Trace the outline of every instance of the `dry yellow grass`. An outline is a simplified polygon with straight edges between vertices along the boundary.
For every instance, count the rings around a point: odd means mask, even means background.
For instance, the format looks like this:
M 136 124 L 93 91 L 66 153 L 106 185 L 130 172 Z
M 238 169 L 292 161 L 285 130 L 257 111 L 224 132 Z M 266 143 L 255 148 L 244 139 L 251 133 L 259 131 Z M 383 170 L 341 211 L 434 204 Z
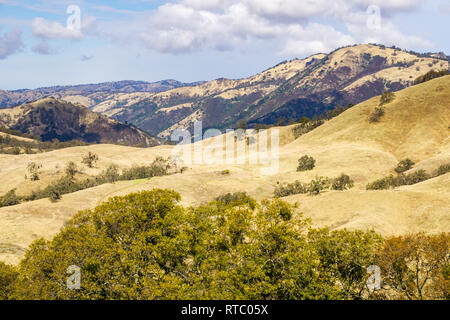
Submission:
M 435 232 L 450 231 L 450 174 L 435 178 L 419 184 L 386 191 L 366 191 L 365 186 L 369 182 L 392 173 L 397 162 L 407 157 L 416 161 L 416 169 L 434 170 L 441 164 L 450 162 L 450 76 L 406 89 L 396 94 L 396 99 L 386 107 L 386 114 L 379 124 L 370 124 L 367 118 L 377 105 L 379 97 L 370 100 L 358 105 L 313 131 L 295 140 L 290 127 L 280 128 L 280 166 L 278 172 L 270 175 L 260 173 L 261 165 L 190 165 L 185 173 L 145 180 L 109 184 L 67 195 L 59 203 L 52 203 L 46 199 L 10 207 L 0 208 L 0 260 L 17 264 L 30 242 L 40 237 L 50 238 L 58 232 L 65 222 L 79 210 L 93 207 L 112 196 L 156 188 L 170 188 L 182 193 L 182 205 L 194 205 L 211 200 L 215 197 L 226 192 L 245 191 L 259 200 L 272 196 L 277 183 L 297 181 L 308 182 L 316 176 L 335 177 L 344 172 L 355 180 L 355 189 L 343 192 L 328 191 L 318 196 L 296 195 L 285 199 L 291 202 L 298 202 L 303 213 L 312 219 L 314 225 L 336 228 L 365 229 L 374 229 L 384 235 L 403 234 L 413 232 Z M 0 155 L 0 192 L 4 193 L 14 187 L 22 194 L 38 187 L 43 187 L 58 176 L 57 171 L 62 169 L 69 160 L 81 165 L 81 156 L 89 151 L 97 153 L 100 157 L 98 168 L 90 169 L 83 167 L 85 175 L 95 175 L 113 162 L 123 168 L 136 164 L 150 163 L 157 156 L 170 157 L 174 146 L 164 146 L 148 149 L 140 149 L 109 145 L 97 145 L 65 149 L 37 155 Z M 24 182 L 25 166 L 32 161 L 43 164 L 42 181 Z M 296 172 L 297 159 L 306 153 L 317 159 L 317 167 L 311 172 Z M 221 174 L 226 169 L 230 170 L 230 174 Z

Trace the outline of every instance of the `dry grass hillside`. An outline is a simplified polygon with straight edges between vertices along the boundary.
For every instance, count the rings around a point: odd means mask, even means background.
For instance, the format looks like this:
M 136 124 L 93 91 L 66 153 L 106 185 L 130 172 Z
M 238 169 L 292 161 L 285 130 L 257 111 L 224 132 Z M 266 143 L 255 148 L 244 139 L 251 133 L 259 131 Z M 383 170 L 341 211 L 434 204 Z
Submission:
M 342 173 L 348 174 L 355 182 L 355 187 L 347 192 L 327 191 L 317 196 L 297 195 L 284 198 L 291 202 L 298 202 L 302 212 L 312 219 L 313 224 L 333 228 L 374 229 L 384 235 L 403 234 L 422 231 L 431 233 L 448 231 L 450 227 L 450 173 L 418 184 L 385 191 L 366 191 L 365 187 L 368 182 L 394 173 L 393 169 L 399 161 L 407 157 L 417 162 L 414 170 L 425 169 L 431 172 L 444 163 L 450 163 L 450 75 L 397 92 L 394 101 L 386 105 L 386 113 L 379 123 L 369 123 L 369 115 L 379 103 L 379 97 L 375 97 L 352 108 L 313 131 L 294 140 L 292 126 L 280 128 L 280 157 L 279 172 L 271 174 L 261 172 L 263 165 L 235 164 L 188 165 L 187 171 L 173 175 L 144 180 L 120 182 L 108 184 L 66 195 L 59 202 L 53 203 L 45 199 L 9 207 L 0 208 L 0 260 L 17 264 L 30 242 L 41 237 L 50 238 L 56 234 L 68 219 L 79 210 L 91 208 L 112 196 L 156 188 L 168 188 L 181 192 L 183 205 L 194 205 L 211 200 L 218 195 L 228 192 L 245 191 L 259 200 L 273 196 L 273 191 L 278 184 L 297 181 L 308 182 L 318 176 L 336 177 Z M 74 161 L 81 167 L 81 157 L 89 151 L 97 153 L 101 159 L 95 169 L 83 168 L 81 176 L 93 176 L 113 162 L 123 169 L 136 164 L 149 163 L 158 156 L 170 157 L 174 146 L 162 146 L 146 149 L 107 145 L 95 145 L 65 149 L 34 155 L 0 155 L 1 194 L 15 187 L 18 193 L 24 194 L 36 188 L 42 188 L 62 174 L 61 170 L 68 161 Z M 32 161 L 42 163 L 42 180 L 34 182 L 24 181 L 26 164 Z M 305 154 L 313 156 L 317 161 L 315 170 L 305 172 L 296 172 L 297 160 Z M 222 157 L 223 153 L 218 149 L 214 157 Z M 214 139 L 204 143 L 209 146 Z

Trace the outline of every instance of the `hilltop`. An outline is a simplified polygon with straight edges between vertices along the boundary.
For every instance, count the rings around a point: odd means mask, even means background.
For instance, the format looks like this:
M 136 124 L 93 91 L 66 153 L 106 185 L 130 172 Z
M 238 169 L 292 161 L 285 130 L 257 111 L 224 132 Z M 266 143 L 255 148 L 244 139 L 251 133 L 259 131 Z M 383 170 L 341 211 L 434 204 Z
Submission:
M 75 104 L 53 98 L 46 98 L 22 105 L 18 107 L 0 110 L 0 126 L 38 137 L 43 141 L 51 141 L 56 139 L 62 142 L 77 140 L 88 143 L 112 143 L 144 147 L 151 146 L 158 144 L 158 140 L 143 132 L 129 125 L 121 123 L 94 112 L 79 104 Z
M 244 191 L 258 200 L 273 197 L 274 190 L 281 184 L 296 181 L 309 182 L 317 176 L 336 177 L 343 173 L 348 174 L 355 182 L 354 188 L 346 191 L 327 191 L 317 196 L 303 195 L 293 195 L 283 199 L 293 203 L 298 202 L 300 210 L 317 226 L 329 226 L 332 230 L 345 228 L 365 230 L 372 229 L 384 235 L 395 235 L 419 232 L 435 233 L 448 231 L 450 224 L 450 204 L 449 173 L 409 186 L 402 186 L 391 190 L 369 191 L 365 189 L 368 183 L 391 174 L 399 161 L 409 157 L 417 164 L 408 173 L 423 169 L 431 173 L 443 164 L 450 163 L 450 75 L 396 92 L 395 100 L 385 106 L 385 116 L 377 123 L 369 123 L 369 116 L 379 104 L 380 97 L 375 97 L 355 106 L 310 132 L 296 139 L 292 131 L 297 125 L 280 127 L 280 167 L 278 173 L 262 174 L 260 170 L 263 165 L 235 164 L 190 165 L 181 173 L 155 178 L 106 184 L 63 196 L 62 200 L 53 203 L 46 199 L 23 203 L 15 206 L 0 208 L 0 260 L 17 263 L 27 246 L 34 240 L 40 237 L 50 238 L 58 232 L 65 222 L 79 210 L 92 208 L 115 195 L 125 195 L 132 192 L 156 188 L 173 189 L 182 194 L 182 205 L 196 205 L 212 200 L 223 193 Z M 80 165 L 82 156 L 89 151 L 99 154 L 100 160 L 95 168 L 83 168 L 81 178 L 98 174 L 113 163 L 122 169 L 151 162 L 158 156 L 171 157 L 174 146 L 165 146 L 143 149 L 113 145 L 93 145 L 65 149 L 34 155 L 0 155 L 0 180 L 8 181 L 8 185 L 2 183 L 0 193 L 4 194 L 12 188 L 17 188 L 17 194 L 26 194 L 38 188 L 43 188 L 61 175 L 62 168 L 70 160 Z M 42 179 L 36 182 L 25 181 L 23 177 L 28 162 L 42 163 Z M 296 172 L 298 158 L 307 154 L 316 158 L 316 166 L 313 171 Z
M 338 105 L 356 104 L 381 94 L 386 90 L 397 91 L 412 85 L 415 79 L 431 70 L 449 70 L 449 61 L 441 56 L 412 53 L 395 48 L 373 45 L 358 45 L 338 49 L 329 54 L 317 54 L 302 60 L 287 61 L 254 76 L 240 80 L 220 79 L 193 86 L 187 86 L 155 94 L 144 93 L 120 94 L 113 94 L 91 108 L 121 121 L 127 121 L 152 134 L 167 138 L 175 128 L 192 129 L 193 122 L 201 119 L 205 128 L 217 128 L 222 129 L 234 127 L 239 119 L 244 119 L 252 125 L 261 124 L 274 124 L 281 120 L 297 120 L 303 116 L 312 117 L 324 114 Z
M 0 90 L 0 108 L 11 107 L 25 103 L 30 102 L 50 96 L 57 98 L 62 98 L 71 102 L 80 102 L 87 106 L 90 106 L 100 102 L 107 96 L 113 93 L 124 93 L 143 92 L 156 93 L 187 85 L 192 85 L 173 80 L 165 80 L 157 82 L 131 81 L 126 81 L 108 82 L 96 84 L 85 84 L 66 86 L 57 86 L 34 89 L 24 89 L 8 91 Z

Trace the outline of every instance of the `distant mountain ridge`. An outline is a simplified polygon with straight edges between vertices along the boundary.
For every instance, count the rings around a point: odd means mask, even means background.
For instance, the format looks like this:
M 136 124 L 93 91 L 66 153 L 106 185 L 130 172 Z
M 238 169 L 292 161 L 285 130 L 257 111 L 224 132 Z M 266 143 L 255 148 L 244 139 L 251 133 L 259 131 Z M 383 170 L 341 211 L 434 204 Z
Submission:
M 285 61 L 257 75 L 244 79 L 232 80 L 223 78 L 193 86 L 182 87 L 155 94 L 141 93 L 112 95 L 99 104 L 90 107 L 94 110 L 103 113 L 113 118 L 131 123 L 155 135 L 166 139 L 174 129 L 181 128 L 192 130 L 194 121 L 202 120 L 204 128 L 212 127 L 222 129 L 233 128 L 238 120 L 245 119 L 250 125 L 261 124 L 273 124 L 282 119 L 298 119 L 304 116 L 311 117 L 322 114 L 338 105 L 356 104 L 380 94 L 386 90 L 397 91 L 413 85 L 415 79 L 431 70 L 449 69 L 449 58 L 443 53 L 420 53 L 404 51 L 398 48 L 379 45 L 356 45 L 337 49 L 329 54 L 317 54 L 301 60 Z
M 42 88 L 37 95 L 50 95 L 74 103 L 79 103 L 97 112 L 122 122 L 131 124 L 153 135 L 165 139 L 177 128 L 192 130 L 194 121 L 203 120 L 203 128 L 234 128 L 238 120 L 244 119 L 252 126 L 259 124 L 273 124 L 282 119 L 297 120 L 303 116 L 312 117 L 323 114 L 339 105 L 357 104 L 380 94 L 387 90 L 396 91 L 412 86 L 416 78 L 432 70 L 448 70 L 450 58 L 443 53 L 418 53 L 381 45 L 365 44 L 339 48 L 328 54 L 320 53 L 307 58 L 285 61 L 256 75 L 243 79 L 221 79 L 190 84 L 184 84 L 174 80 L 167 80 L 151 84 L 137 81 L 114 82 L 95 85 L 83 85 L 68 87 Z M 34 91 L 0 92 L 0 103 L 5 100 L 10 105 L 14 102 L 26 100 L 37 93 Z
M 10 107 L 37 100 L 49 96 L 53 96 L 59 98 L 74 96 L 80 96 L 88 98 L 92 95 L 93 102 L 102 100 L 102 96 L 114 93 L 125 93 L 144 92 L 157 93 L 184 86 L 195 85 L 199 83 L 183 83 L 179 81 L 170 79 L 156 82 L 136 81 L 128 80 L 113 82 L 107 82 L 95 84 L 85 84 L 61 86 L 44 87 L 35 89 L 23 89 L 6 91 L 0 89 L 0 107 Z
M 122 145 L 148 147 L 158 145 L 159 140 L 140 130 L 130 125 L 122 123 L 92 111 L 81 105 L 68 102 L 50 97 L 16 107 L 7 109 L 0 110 L 0 126 L 34 136 L 38 136 L 43 141 L 51 141 L 56 139 L 62 142 L 77 140 L 89 143 L 118 144 Z

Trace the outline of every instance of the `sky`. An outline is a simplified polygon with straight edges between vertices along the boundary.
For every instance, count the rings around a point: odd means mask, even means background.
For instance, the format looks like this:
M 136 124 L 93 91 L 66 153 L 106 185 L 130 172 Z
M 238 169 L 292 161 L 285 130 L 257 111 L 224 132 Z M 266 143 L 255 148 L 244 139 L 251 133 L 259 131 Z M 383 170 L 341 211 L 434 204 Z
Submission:
M 157 81 L 167 79 L 189 82 L 226 78 L 242 78 L 258 73 L 285 60 L 303 58 L 316 53 L 327 53 L 339 47 L 363 43 L 377 43 L 420 52 L 444 52 L 450 55 L 450 0 L 333 0 L 174 0 L 170 1 L 154 0 L 0 0 L 0 89 L 4 90 L 125 80 Z

